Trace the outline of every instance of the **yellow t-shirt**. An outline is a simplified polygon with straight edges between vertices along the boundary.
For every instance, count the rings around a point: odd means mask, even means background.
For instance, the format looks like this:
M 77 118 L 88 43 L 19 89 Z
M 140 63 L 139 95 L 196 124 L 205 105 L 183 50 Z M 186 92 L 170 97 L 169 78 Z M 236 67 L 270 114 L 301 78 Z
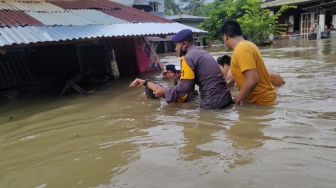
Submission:
M 240 90 L 244 83 L 245 78 L 243 72 L 250 69 L 257 69 L 260 79 L 258 84 L 255 89 L 250 96 L 245 99 L 244 102 L 260 104 L 265 105 L 270 105 L 274 104 L 276 97 L 276 91 L 273 85 L 272 85 L 270 77 L 266 69 L 265 65 L 258 47 L 254 44 L 248 41 L 241 41 L 236 47 L 233 52 L 231 60 L 231 71 L 237 84 L 238 89 Z

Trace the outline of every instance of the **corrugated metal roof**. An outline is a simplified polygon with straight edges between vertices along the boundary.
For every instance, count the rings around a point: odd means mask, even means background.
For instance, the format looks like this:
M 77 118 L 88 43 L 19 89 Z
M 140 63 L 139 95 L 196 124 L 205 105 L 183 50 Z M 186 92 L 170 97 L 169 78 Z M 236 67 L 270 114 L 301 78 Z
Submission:
M 111 0 L 117 3 L 129 6 L 132 6 L 134 2 L 134 0 Z
M 16 26 L 35 25 L 42 25 L 42 23 L 34 18 L 21 11 L 14 11 L 0 10 L 0 26 Z
M 275 0 L 273 1 L 266 2 L 261 5 L 261 7 L 265 8 L 270 7 L 274 7 L 283 5 L 288 4 L 296 4 L 308 2 L 313 2 L 318 0 Z
M 80 10 L 71 10 L 72 13 L 80 16 L 89 20 L 90 20 L 95 23 L 100 24 L 110 24 L 123 23 L 127 23 L 127 21 L 121 19 L 105 14 L 102 12 L 94 10 L 82 9 Z
M 40 42 L 57 41 L 71 40 L 86 39 L 84 38 L 90 39 L 102 37 L 123 37 L 148 36 L 174 34 L 183 29 L 191 29 L 195 33 L 205 33 L 205 31 L 187 26 L 182 24 L 176 23 L 139 23 L 135 24 L 127 23 L 125 24 L 103 25 L 68 26 L 53 26 L 55 27 L 39 26 L 16 27 L 10 28 L 6 27 L 4 28 L 0 28 L 0 47 L 11 45 L 20 44 L 27 44 Z
M 117 8 L 124 5 L 122 5 L 108 0 L 94 0 L 76 1 L 57 0 L 46 0 L 49 2 L 65 9 L 96 9 L 109 10 Z
M 8 4 L 10 6 L 16 7 L 18 9 L 16 10 L 29 11 L 40 11 L 49 12 L 64 11 L 64 9 L 53 4 L 44 2 L 9 2 L 4 4 Z
M 170 23 L 173 22 L 167 19 L 157 16 L 153 15 L 150 13 L 148 13 L 142 12 L 136 9 L 134 10 L 130 8 L 131 9 L 129 9 L 123 8 L 125 9 L 109 10 L 99 10 L 104 13 L 121 19 L 126 20 L 130 22 L 144 22 L 142 23 L 151 22 L 166 23 Z
M 14 6 L 4 2 L 0 2 L 0 10 L 18 10 L 18 8 Z
M 93 0 L 81 1 L 54 1 L 50 0 L 48 1 L 52 3 L 65 9 L 94 9 L 99 10 L 105 13 L 106 14 L 131 22 L 157 22 L 168 23 L 173 21 L 154 15 L 150 13 L 143 12 L 137 9 L 125 6 L 111 1 L 105 0 L 101 0 L 97 1 Z
M 205 19 L 209 17 L 204 17 L 189 15 L 184 15 L 180 14 L 178 15 L 166 16 L 164 17 L 171 20 L 180 19 Z
M 84 25 L 95 24 L 91 22 L 91 21 L 74 14 L 73 13 L 69 11 L 64 11 L 66 12 L 27 12 L 27 14 L 40 21 L 41 22 L 45 25 Z
M 69 7 L 79 10 L 68 9 L 64 9 L 50 3 L 22 2 L 12 2 L 4 3 L 0 1 L 0 26 L 37 25 L 37 24 L 44 25 L 76 25 L 99 24 L 110 24 L 130 22 L 143 22 L 172 23 L 172 21 L 136 9 L 105 0 L 101 0 L 97 1 L 93 0 L 77 1 L 60 1 L 54 3 L 59 3 L 66 8 Z M 98 8 L 95 10 L 87 10 L 79 9 L 77 8 Z
M 93 10 L 66 10 L 68 11 L 60 12 L 26 12 L 27 14 L 40 21 L 44 24 L 47 25 L 80 25 L 101 24 L 109 24 L 122 23 L 126 23 L 126 21 L 107 15 L 99 11 Z

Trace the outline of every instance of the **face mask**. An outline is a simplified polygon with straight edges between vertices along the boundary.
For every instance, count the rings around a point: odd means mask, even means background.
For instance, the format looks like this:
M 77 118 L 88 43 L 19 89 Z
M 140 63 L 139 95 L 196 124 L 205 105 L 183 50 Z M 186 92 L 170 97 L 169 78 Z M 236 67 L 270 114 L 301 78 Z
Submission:
M 187 46 L 183 51 L 183 44 L 180 49 L 180 54 L 179 52 L 180 56 L 180 57 L 185 56 L 187 52 Z

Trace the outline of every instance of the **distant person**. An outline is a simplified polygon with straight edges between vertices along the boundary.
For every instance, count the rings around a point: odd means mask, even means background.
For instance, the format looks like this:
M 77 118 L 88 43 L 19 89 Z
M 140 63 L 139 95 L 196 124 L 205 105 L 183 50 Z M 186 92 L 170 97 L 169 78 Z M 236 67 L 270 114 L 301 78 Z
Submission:
M 141 79 L 135 79 L 130 85 L 130 87 L 138 87 L 147 86 L 152 90 L 156 97 L 161 97 L 165 99 L 167 103 L 175 102 L 183 95 L 187 94 L 195 90 L 195 84 L 199 85 L 199 89 L 201 100 L 201 108 L 225 108 L 233 103 L 230 92 L 226 85 L 225 81 L 222 77 L 219 67 L 213 57 L 207 52 L 194 46 L 192 32 L 190 29 L 185 29 L 180 31 L 172 38 L 172 42 L 176 44 L 175 50 L 180 55 L 181 69 L 181 76 L 176 86 L 168 88 L 163 87 L 157 84 Z
M 324 35 L 325 38 L 330 38 L 330 32 L 331 34 L 330 29 L 327 24 L 326 26 L 325 24 L 324 29 L 324 33 L 325 37 Z
M 310 27 L 308 37 L 309 40 L 316 40 L 317 39 L 317 35 L 315 25 L 314 25 Z
M 234 78 L 230 69 L 231 57 L 227 55 L 224 55 L 217 58 L 217 61 L 221 69 L 223 75 L 227 83 L 228 87 L 232 87 L 234 84 L 235 83 Z M 273 70 L 266 66 L 267 71 L 271 79 L 273 86 L 278 87 L 279 87 L 285 84 L 285 82 L 279 73 Z
M 226 20 L 221 28 L 221 32 L 223 35 L 223 39 L 225 44 L 228 48 L 233 49 L 233 53 L 231 61 L 231 65 L 230 69 L 238 87 L 239 93 L 235 96 L 234 101 L 236 105 L 242 104 L 242 102 L 259 104 L 264 105 L 271 105 L 275 103 L 276 97 L 276 91 L 273 85 L 269 76 L 260 51 L 256 45 L 251 42 L 245 40 L 242 36 L 242 31 L 240 26 L 238 22 L 234 20 Z
M 313 26 L 311 26 L 309 30 L 310 33 L 312 33 L 316 32 L 316 28 Z
M 325 24 L 324 28 L 324 32 L 326 32 L 330 31 L 327 24 L 326 26 Z

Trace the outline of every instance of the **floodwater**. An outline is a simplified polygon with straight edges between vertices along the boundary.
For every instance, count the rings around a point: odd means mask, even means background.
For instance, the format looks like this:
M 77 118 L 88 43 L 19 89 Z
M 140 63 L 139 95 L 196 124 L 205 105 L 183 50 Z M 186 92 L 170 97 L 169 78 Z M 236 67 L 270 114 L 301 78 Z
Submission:
M 0 108 L 0 188 L 35 187 L 39 188 L 50 187 L 56 188 L 63 187 L 135 187 L 139 188 L 176 187 L 211 187 L 215 188 L 232 187 L 274 187 L 278 188 L 297 187 L 335 187 L 336 179 L 336 39 L 317 41 L 284 41 L 276 43 L 273 48 L 261 50 L 266 64 L 284 77 L 287 84 L 277 90 L 278 94 L 277 104 L 271 107 L 249 105 L 238 107 L 232 107 L 222 110 L 203 110 L 198 107 L 199 101 L 189 104 L 167 104 L 163 101 L 144 99 L 142 89 L 128 89 L 129 80 L 112 83 L 89 96 L 43 97 L 15 100 L 2 101 Z M 216 57 L 223 54 L 222 49 L 211 52 Z M 164 83 L 158 75 L 149 75 L 154 80 Z M 166 57 L 164 61 L 176 62 L 178 58 Z

